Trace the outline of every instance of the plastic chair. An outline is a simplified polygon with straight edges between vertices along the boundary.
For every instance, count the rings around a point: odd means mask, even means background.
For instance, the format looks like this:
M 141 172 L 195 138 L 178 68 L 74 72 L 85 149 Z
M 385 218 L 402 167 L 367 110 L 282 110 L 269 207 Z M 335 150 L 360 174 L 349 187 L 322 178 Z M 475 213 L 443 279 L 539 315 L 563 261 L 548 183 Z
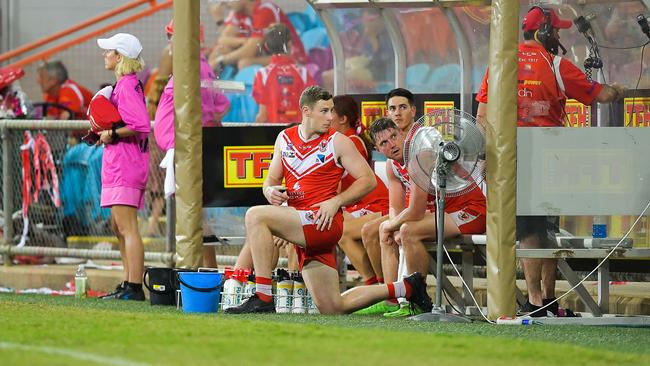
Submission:
M 406 70 L 406 84 L 408 89 L 414 92 L 431 92 L 431 85 L 429 85 L 430 74 L 431 68 L 429 64 L 420 63 L 408 66 Z
M 446 64 L 436 68 L 432 72 L 428 83 L 432 87 L 431 93 L 458 93 L 460 90 L 460 78 L 461 70 L 459 64 Z
M 290 12 L 286 14 L 291 23 L 298 34 L 299 35 L 312 28 L 311 25 L 311 21 L 308 15 L 304 13 L 298 12 Z
M 227 96 L 231 104 L 229 113 L 225 115 L 222 121 L 225 122 L 254 122 L 259 109 L 259 107 L 252 96 L 252 87 L 257 71 L 263 66 L 259 65 L 251 65 L 242 69 L 235 75 L 234 80 L 242 82 L 245 84 L 246 90 L 244 94 L 235 94 Z
M 325 48 L 329 48 L 329 39 L 325 28 L 321 27 L 317 27 L 309 30 L 303 33 L 300 37 L 304 47 L 305 52 L 309 53 L 310 50 L 317 47 Z

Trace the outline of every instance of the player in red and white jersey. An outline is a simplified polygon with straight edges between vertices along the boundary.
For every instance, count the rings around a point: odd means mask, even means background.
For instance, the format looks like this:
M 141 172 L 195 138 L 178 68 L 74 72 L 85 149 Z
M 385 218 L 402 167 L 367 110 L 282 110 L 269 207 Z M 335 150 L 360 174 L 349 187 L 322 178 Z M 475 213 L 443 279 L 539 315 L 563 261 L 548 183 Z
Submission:
M 411 271 L 420 271 L 427 274 L 429 257 L 422 241 L 436 239 L 435 204 L 427 210 L 428 200 L 432 201 L 436 198 L 429 196 L 408 178 L 408 172 L 403 167 L 403 147 L 405 138 L 393 121 L 386 117 L 373 122 L 369 130 L 378 150 L 389 158 L 387 164 L 393 168 L 387 169 L 387 176 L 390 195 L 391 211 L 389 219 L 381 223 L 379 229 L 379 240 L 381 245 L 383 273 L 387 281 L 397 277 L 398 259 L 398 244 L 403 247 L 407 268 Z M 445 208 L 445 237 L 452 237 L 460 234 L 481 233 L 485 232 L 485 219 L 486 207 L 485 198 L 478 187 L 467 194 L 453 199 Z M 397 317 L 402 315 L 402 309 L 395 311 L 395 315 L 385 315 Z M 406 204 L 407 190 L 411 194 L 408 204 Z M 401 207 L 405 207 L 401 211 L 394 212 Z
M 298 101 L 301 92 L 308 86 L 315 85 L 315 82 L 304 66 L 297 65 L 295 60 L 289 53 L 292 48 L 292 42 L 288 27 L 281 23 L 275 23 L 264 30 L 264 47 L 271 55 L 271 62 L 266 66 L 258 70 L 255 77 L 251 94 L 260 107 L 255 122 L 285 123 L 300 122 L 301 118 L 300 108 Z
M 331 129 L 333 103 L 331 94 L 319 87 L 313 86 L 304 90 L 300 98 L 302 123 L 281 132 L 276 140 L 273 157 L 263 187 L 264 194 L 270 205 L 253 207 L 247 211 L 245 221 L 247 234 L 246 241 L 251 250 L 256 276 L 256 293 L 240 306 L 227 309 L 226 313 L 233 314 L 267 312 L 275 312 L 272 294 L 272 258 L 274 250 L 273 235 L 295 244 L 306 286 L 320 312 L 324 314 L 335 314 L 348 313 L 388 297 L 403 296 L 425 308 L 432 309 L 431 300 L 426 292 L 426 284 L 420 274 L 415 273 L 401 281 L 381 286 L 366 286 L 356 287 L 341 294 L 338 285 L 338 275 L 334 251 L 342 231 L 342 218 L 341 207 L 356 201 L 374 188 L 376 183 L 372 170 L 347 137 Z M 356 180 L 347 190 L 337 193 L 338 183 L 344 171 L 353 176 Z M 283 180 L 287 183 L 286 192 L 278 188 Z M 280 206 L 287 201 L 289 206 Z
M 375 253 L 377 257 L 372 262 L 362 242 L 361 230 L 364 224 L 388 213 L 388 191 L 383 181 L 375 175 L 377 185 L 375 189 L 356 202 L 345 207 L 344 214 L 344 225 L 342 237 L 339 241 L 339 246 L 346 254 L 367 285 L 378 283 L 384 283 L 380 265 L 375 269 L 371 262 L 380 263 L 380 252 Z M 368 161 L 369 155 L 365 144 L 361 137 L 356 134 L 359 127 L 359 107 L 352 96 L 342 95 L 334 97 L 333 123 L 333 128 L 350 138 L 361 155 Z M 354 178 L 348 174 L 344 174 L 341 184 L 340 190 L 344 191 L 354 182 Z

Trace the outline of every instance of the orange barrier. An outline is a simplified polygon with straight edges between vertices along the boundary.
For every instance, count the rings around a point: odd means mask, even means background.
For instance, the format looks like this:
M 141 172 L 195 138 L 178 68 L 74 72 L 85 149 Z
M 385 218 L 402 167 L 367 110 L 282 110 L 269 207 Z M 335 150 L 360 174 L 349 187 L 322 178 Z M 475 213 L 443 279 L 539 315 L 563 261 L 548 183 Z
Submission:
M 149 3 L 150 7 L 140 12 L 114 23 L 87 34 L 65 42 L 59 45 L 23 59 L 9 65 L 11 67 L 23 67 L 39 60 L 47 60 L 49 56 L 57 53 L 102 34 L 120 27 L 127 24 L 153 14 L 160 10 L 170 7 L 174 1 L 168 0 L 158 4 L 155 0 L 137 0 L 110 11 L 106 13 L 74 26 L 68 29 L 8 52 L 4 54 L 0 55 L 0 62 L 12 58 L 72 33 L 131 9 L 145 3 Z

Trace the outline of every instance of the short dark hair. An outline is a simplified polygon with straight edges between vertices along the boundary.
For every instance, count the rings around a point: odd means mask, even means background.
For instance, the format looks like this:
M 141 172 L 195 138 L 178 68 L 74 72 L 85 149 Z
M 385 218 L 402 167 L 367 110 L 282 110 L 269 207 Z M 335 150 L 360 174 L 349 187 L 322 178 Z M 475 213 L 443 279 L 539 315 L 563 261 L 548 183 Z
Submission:
M 347 117 L 348 123 L 350 127 L 356 127 L 359 117 L 359 109 L 358 105 L 355 100 L 351 96 L 347 95 L 338 95 L 333 98 L 334 105 L 333 109 L 339 116 L 343 116 Z
M 264 30 L 264 43 L 267 51 L 271 54 L 285 54 L 289 53 L 289 49 L 291 40 L 291 34 L 288 26 L 282 23 L 276 23 L 271 25 Z
M 415 101 L 414 96 L 412 92 L 406 89 L 402 88 L 397 88 L 390 91 L 386 94 L 385 100 L 386 104 L 388 103 L 389 99 L 396 96 L 405 97 L 409 102 L 411 106 L 415 105 Z
M 303 90 L 299 99 L 299 103 L 300 107 L 308 106 L 310 109 L 314 107 L 319 100 L 328 100 L 332 99 L 332 95 L 328 91 L 323 88 L 319 86 L 314 85 L 308 87 Z
M 370 136 L 372 140 L 372 142 L 376 144 L 375 138 L 377 134 L 385 130 L 390 129 L 397 129 L 397 126 L 394 121 L 390 118 L 386 117 L 382 117 L 374 121 L 370 126 L 368 130 Z

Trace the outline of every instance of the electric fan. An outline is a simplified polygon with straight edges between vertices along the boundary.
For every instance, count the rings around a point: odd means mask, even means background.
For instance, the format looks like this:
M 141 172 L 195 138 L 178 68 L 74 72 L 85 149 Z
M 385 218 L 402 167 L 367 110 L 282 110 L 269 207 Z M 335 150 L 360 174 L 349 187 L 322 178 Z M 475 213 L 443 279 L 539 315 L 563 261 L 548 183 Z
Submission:
M 485 178 L 484 137 L 473 116 L 457 109 L 440 109 L 422 116 L 412 127 L 405 141 L 404 160 L 411 180 L 424 191 L 436 196 L 437 249 L 436 278 L 436 302 L 431 313 L 419 314 L 413 320 L 430 321 L 469 322 L 465 318 L 451 314 L 447 314 L 442 306 L 442 276 L 445 198 L 459 196 L 475 189 L 479 189 Z

